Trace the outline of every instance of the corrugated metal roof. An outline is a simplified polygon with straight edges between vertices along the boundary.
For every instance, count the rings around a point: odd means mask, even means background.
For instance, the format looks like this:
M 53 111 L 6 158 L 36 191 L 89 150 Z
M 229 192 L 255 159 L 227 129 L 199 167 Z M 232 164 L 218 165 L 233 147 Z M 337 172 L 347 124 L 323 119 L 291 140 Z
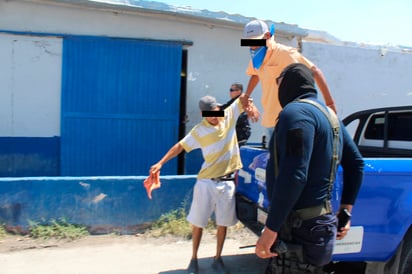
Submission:
M 200 10 L 189 7 L 179 7 L 160 2 L 137 0 L 49 0 L 49 2 L 64 3 L 73 5 L 81 5 L 95 8 L 108 9 L 113 9 L 118 11 L 141 12 L 157 14 L 162 14 L 182 17 L 183 18 L 187 18 L 206 21 L 217 24 L 219 23 L 224 25 L 243 28 L 246 23 L 256 18 L 252 17 L 248 17 L 238 14 L 230 14 L 223 11 L 216 12 L 204 9 Z M 295 25 L 278 22 L 274 22 L 270 20 L 265 20 L 266 22 L 274 24 L 277 31 L 286 35 L 288 35 L 304 37 L 308 35 L 308 30 Z
M 183 18 L 199 21 L 203 21 L 228 27 L 243 28 L 244 24 L 256 18 L 252 17 L 248 17 L 238 14 L 230 14 L 223 11 L 214 12 L 204 9 L 200 10 L 189 7 L 182 7 L 170 5 L 162 2 L 138 0 L 41 0 L 41 2 L 60 3 L 71 5 L 79 5 L 92 8 L 111 10 L 115 12 L 142 12 L 148 14 L 157 14 Z M 302 28 L 295 24 L 288 24 L 281 22 L 276 22 L 259 18 L 275 25 L 277 33 L 283 36 L 297 36 L 302 38 L 306 41 L 324 43 L 345 46 L 375 49 L 385 48 L 394 51 L 405 53 L 412 53 L 412 47 L 397 45 L 379 45 L 367 43 L 362 43 L 343 41 L 337 38 L 325 31 L 321 31 Z

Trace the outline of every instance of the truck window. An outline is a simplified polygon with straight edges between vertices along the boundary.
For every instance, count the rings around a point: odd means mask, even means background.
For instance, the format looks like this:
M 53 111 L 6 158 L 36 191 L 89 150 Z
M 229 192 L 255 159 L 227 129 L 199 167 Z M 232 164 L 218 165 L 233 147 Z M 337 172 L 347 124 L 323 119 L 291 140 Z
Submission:
M 360 122 L 359 119 L 355 119 L 345 126 L 345 127 L 350 135 L 351 135 L 352 139 L 353 139 L 357 128 L 358 128 Z
M 397 141 L 412 141 L 412 113 L 404 112 L 406 113 L 390 113 L 388 116 L 388 140 Z M 384 114 L 378 114 L 371 117 L 365 131 L 365 139 L 380 140 L 384 140 L 384 133 L 385 119 Z
M 365 139 L 379 140 L 383 140 L 384 138 L 384 127 L 385 119 L 384 114 L 381 114 L 377 115 L 373 115 L 370 120 L 366 128 L 365 133 Z
M 360 138 L 359 143 L 360 146 L 381 148 L 384 148 L 385 140 L 385 136 L 387 138 L 386 148 L 391 149 L 402 149 L 411 150 L 412 146 L 412 112 L 407 111 L 393 112 L 388 114 L 387 119 L 387 124 L 385 129 L 385 113 L 378 113 L 371 116 L 368 120 L 365 128 Z M 387 129 L 387 134 L 385 135 L 385 131 Z
M 396 114 L 390 114 L 389 117 L 388 140 L 401 141 L 412 141 L 412 113 L 398 113 Z

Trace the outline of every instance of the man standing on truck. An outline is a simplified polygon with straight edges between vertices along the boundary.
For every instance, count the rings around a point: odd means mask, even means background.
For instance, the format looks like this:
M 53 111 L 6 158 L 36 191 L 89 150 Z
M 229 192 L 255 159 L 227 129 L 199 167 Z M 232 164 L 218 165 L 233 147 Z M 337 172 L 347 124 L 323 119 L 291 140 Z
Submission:
M 358 149 L 343 125 L 337 118 L 334 112 L 317 99 L 317 92 L 312 71 L 304 65 L 298 63 L 287 66 L 276 80 L 279 87 L 279 101 L 283 109 L 280 113 L 276 127 L 269 144 L 270 157 L 266 170 L 266 182 L 270 199 L 270 206 L 265 227 L 256 245 L 256 255 L 262 258 L 272 258 L 266 273 L 322 273 L 322 267 L 330 261 L 336 237 L 340 239 L 345 236 L 350 227 L 350 222 L 338 225 L 344 226 L 337 231 L 337 218 L 331 208 L 331 193 L 338 164 L 342 165 L 344 184 L 338 216 L 344 216 L 344 212 L 351 212 L 357 196 L 363 177 L 364 162 Z M 271 249 L 278 237 L 290 246 L 290 251 L 280 255 Z
M 285 67 L 293 63 L 301 63 L 307 66 L 313 72 L 315 80 L 325 100 L 326 104 L 336 112 L 335 104 L 330 92 L 325 78 L 321 70 L 294 48 L 277 43 L 274 39 L 274 26 L 272 25 L 270 31 L 266 22 L 259 20 L 252 20 L 245 25 L 243 35 L 244 46 L 250 46 L 251 59 L 246 72 L 250 77 L 246 91 L 240 97 L 246 111 L 248 111 L 248 100 L 256 86 L 260 81 L 262 89 L 262 96 L 261 100 L 263 111 L 261 123 L 267 129 L 268 139 L 271 137 L 276 121 L 276 119 L 281 109 L 278 99 L 278 87 L 275 82 L 276 77 L 280 74 Z M 265 44 L 260 46 L 255 45 L 260 39 Z

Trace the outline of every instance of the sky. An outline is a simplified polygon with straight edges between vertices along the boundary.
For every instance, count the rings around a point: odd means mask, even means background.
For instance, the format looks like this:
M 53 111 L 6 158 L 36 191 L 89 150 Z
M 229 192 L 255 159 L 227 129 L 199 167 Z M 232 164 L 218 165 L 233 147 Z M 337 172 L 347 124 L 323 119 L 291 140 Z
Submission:
M 286 0 L 282 1 L 268 0 L 156 0 L 161 2 L 176 6 L 189 6 L 195 9 L 206 9 L 212 11 L 222 11 L 232 14 L 238 14 L 248 17 L 252 17 L 295 25 L 307 29 L 326 31 L 331 35 L 343 41 L 383 45 L 412 47 L 412 30 L 407 27 L 412 27 L 412 0 L 406 0 L 293 0 Z

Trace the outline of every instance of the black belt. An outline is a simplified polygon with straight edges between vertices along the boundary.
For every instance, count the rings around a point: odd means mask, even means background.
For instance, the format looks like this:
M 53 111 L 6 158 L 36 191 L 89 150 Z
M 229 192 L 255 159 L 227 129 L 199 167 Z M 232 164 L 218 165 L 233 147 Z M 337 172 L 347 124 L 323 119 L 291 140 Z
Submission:
M 236 179 L 230 175 L 232 175 L 233 174 L 230 174 L 226 175 L 214 178 L 212 178 L 210 179 L 217 182 L 222 181 L 233 181 Z
M 322 204 L 315 206 L 312 207 L 295 210 L 295 212 L 302 220 L 306 220 L 317 217 L 323 215 L 328 214 L 332 212 L 332 208 L 331 203 L 328 199 L 328 201 L 324 201 Z

